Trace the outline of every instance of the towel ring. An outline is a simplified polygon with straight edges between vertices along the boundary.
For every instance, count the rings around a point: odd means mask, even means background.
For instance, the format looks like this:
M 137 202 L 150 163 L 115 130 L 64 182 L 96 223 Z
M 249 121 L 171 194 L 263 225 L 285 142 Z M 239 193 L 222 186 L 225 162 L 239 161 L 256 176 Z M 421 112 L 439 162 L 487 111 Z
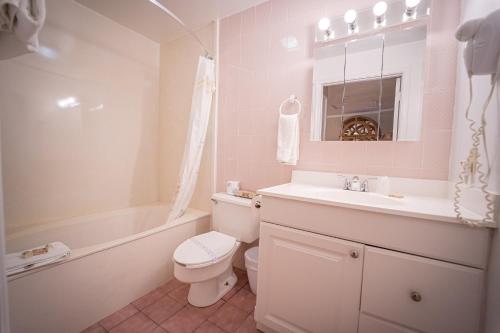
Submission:
M 285 104 L 289 103 L 291 104 L 295 104 L 297 103 L 299 107 L 299 112 L 298 110 L 297 115 L 300 115 L 301 111 L 301 104 L 300 102 L 295 95 L 290 95 L 290 97 L 286 99 L 280 104 L 279 111 L 280 115 L 284 115 L 283 114 L 282 110 L 285 105 Z

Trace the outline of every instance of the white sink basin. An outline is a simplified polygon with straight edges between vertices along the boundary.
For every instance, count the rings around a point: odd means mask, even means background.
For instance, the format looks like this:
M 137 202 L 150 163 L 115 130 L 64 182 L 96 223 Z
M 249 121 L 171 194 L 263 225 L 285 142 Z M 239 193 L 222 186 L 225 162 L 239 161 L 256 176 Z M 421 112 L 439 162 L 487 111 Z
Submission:
M 352 203 L 364 205 L 377 206 L 384 205 L 382 206 L 393 205 L 402 205 L 404 199 L 393 198 L 381 195 L 376 193 L 364 192 L 358 192 L 339 189 L 320 189 L 322 190 L 313 191 L 309 194 L 312 196 L 319 199 L 330 200 L 340 202 Z

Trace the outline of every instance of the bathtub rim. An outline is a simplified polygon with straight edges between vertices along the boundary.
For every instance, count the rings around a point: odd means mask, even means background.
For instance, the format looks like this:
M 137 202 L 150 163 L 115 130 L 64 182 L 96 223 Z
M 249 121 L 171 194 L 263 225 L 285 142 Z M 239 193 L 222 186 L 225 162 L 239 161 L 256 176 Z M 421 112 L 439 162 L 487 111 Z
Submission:
M 118 247 L 146 237 L 172 229 L 188 223 L 194 222 L 212 216 L 209 212 L 191 208 L 188 208 L 185 214 L 170 224 L 164 224 L 135 234 L 98 244 L 75 249 L 71 249 L 71 255 L 63 260 L 26 271 L 14 274 L 7 277 L 7 281 L 10 282 L 21 278 L 30 275 L 49 269 L 51 269 L 74 260 L 78 260 L 99 252 Z M 105 214 L 109 216 L 116 214 L 120 211 L 126 211 L 146 207 L 169 206 L 165 204 L 155 204 L 153 205 L 147 205 L 128 208 L 121 210 L 115 210 L 110 212 L 98 213 L 81 216 L 68 219 L 69 220 L 84 219 L 93 216 L 101 216 Z M 62 224 L 63 220 L 49 223 L 52 226 Z M 44 229 L 36 228 L 40 231 L 50 229 L 46 224 Z M 30 230 L 24 230 L 15 234 L 25 233 Z M 78 223 L 74 222 L 69 225 Z
M 154 202 L 155 203 L 150 203 L 128 207 L 111 209 L 109 210 L 92 212 L 85 214 L 74 216 L 63 217 L 48 221 L 44 221 L 39 223 L 32 223 L 19 226 L 20 230 L 12 231 L 5 235 L 6 242 L 14 238 L 37 232 L 41 232 L 62 226 L 69 226 L 81 223 L 87 220 L 92 220 L 96 218 L 105 218 L 128 214 L 133 211 L 143 208 L 163 207 L 167 207 L 171 206 L 170 203 Z

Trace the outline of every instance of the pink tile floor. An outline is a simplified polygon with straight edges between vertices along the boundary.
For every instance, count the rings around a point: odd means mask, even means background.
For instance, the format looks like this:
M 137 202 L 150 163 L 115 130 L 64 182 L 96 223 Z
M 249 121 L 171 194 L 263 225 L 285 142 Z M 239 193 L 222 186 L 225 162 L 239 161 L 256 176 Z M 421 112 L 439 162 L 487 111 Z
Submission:
M 223 298 L 213 305 L 205 308 L 197 308 L 187 303 L 187 295 L 189 286 L 174 279 L 138 299 L 83 331 L 82 333 L 189 333 L 230 333 L 235 332 L 239 333 L 258 332 L 253 315 L 256 299 L 255 295 L 250 290 L 246 272 L 234 269 L 239 281 Z

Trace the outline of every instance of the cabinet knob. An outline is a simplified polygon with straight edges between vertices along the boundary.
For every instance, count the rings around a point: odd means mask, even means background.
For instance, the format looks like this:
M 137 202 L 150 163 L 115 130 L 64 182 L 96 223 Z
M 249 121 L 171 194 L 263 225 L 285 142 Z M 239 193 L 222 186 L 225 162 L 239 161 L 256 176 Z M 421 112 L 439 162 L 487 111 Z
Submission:
M 413 290 L 410 294 L 411 299 L 416 302 L 420 302 L 422 299 L 422 295 L 418 292 L 414 291 Z
M 350 256 L 355 259 L 359 257 L 359 252 L 356 250 L 351 250 L 350 252 Z
M 256 201 L 255 204 L 255 208 L 259 209 L 260 207 L 261 209 L 261 202 L 260 201 Z

